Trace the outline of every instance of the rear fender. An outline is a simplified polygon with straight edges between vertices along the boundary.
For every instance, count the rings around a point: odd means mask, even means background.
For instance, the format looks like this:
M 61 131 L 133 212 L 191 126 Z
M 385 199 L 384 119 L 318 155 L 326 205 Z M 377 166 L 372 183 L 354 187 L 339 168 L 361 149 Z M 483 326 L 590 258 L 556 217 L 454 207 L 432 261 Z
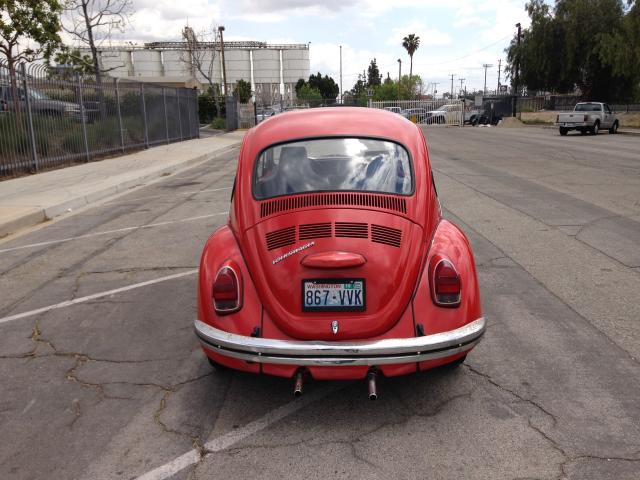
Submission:
M 262 306 L 234 235 L 228 226 L 223 226 L 211 235 L 204 247 L 200 263 L 198 286 L 198 319 L 216 328 L 241 335 L 249 336 L 253 334 L 256 328 L 261 329 L 262 317 Z M 232 262 L 239 271 L 243 288 L 242 308 L 237 312 L 225 315 L 218 315 L 215 311 L 212 298 L 212 287 L 218 271 L 228 262 Z M 261 370 L 259 365 L 218 355 L 205 348 L 208 356 L 219 363 L 237 369 L 257 373 Z
M 462 231 L 454 224 L 446 220 L 442 220 L 437 226 L 428 255 L 426 265 L 421 274 L 420 280 L 413 299 L 415 321 L 417 328 L 421 325 L 425 335 L 453 330 L 481 317 L 481 308 L 479 290 L 473 254 L 468 240 Z M 448 259 L 453 264 L 461 278 L 461 301 L 459 306 L 453 308 L 439 306 L 434 303 L 431 293 L 431 281 L 433 270 L 436 262 L 431 261 L 439 258 Z

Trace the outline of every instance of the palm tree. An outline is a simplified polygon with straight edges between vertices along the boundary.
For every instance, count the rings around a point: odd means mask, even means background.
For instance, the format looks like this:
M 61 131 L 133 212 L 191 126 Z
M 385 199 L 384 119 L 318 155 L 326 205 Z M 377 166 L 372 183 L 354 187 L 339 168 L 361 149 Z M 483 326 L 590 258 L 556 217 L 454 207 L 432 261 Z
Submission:
M 412 67 L 413 55 L 418 48 L 420 43 L 420 37 L 414 34 L 410 34 L 403 38 L 402 46 L 406 49 L 410 58 L 410 78 L 412 75 Z

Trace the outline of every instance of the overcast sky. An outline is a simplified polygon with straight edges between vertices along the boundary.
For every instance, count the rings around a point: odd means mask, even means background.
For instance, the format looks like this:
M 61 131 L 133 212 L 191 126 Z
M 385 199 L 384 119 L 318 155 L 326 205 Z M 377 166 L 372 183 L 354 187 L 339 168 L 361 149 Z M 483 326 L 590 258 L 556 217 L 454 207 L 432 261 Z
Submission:
M 440 92 L 451 88 L 450 74 L 455 74 L 454 83 L 457 91 L 460 85 L 459 79 L 464 78 L 468 89 L 482 88 L 484 80 L 483 63 L 494 64 L 487 72 L 487 87 L 494 89 L 497 82 L 498 59 L 505 59 L 504 49 L 514 35 L 516 23 L 521 22 L 524 27 L 528 25 L 528 17 L 524 9 L 525 0 L 323 0 L 133 0 L 134 12 L 123 39 L 138 42 L 180 40 L 182 26 L 188 24 L 197 30 L 213 25 L 225 25 L 225 40 L 253 40 L 274 43 L 310 43 L 311 73 L 319 71 L 339 81 L 339 45 L 343 46 L 343 90 L 350 90 L 360 72 L 366 69 L 371 59 L 376 57 L 382 75 L 398 76 L 398 58 L 402 59 L 403 74 L 409 72 L 409 58 L 401 44 L 403 36 L 414 32 L 421 40 L 420 47 L 414 56 L 414 72 L 420 75 L 425 83 L 438 82 Z

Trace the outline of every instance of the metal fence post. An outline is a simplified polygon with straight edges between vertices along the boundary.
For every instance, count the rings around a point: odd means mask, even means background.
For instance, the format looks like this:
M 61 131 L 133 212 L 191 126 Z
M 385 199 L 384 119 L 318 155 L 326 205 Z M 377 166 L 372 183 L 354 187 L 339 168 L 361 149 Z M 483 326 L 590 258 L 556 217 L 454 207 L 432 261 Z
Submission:
M 144 88 L 144 84 L 140 84 L 141 105 L 142 109 L 142 113 L 144 132 L 144 138 L 145 148 L 149 148 L 148 128 L 147 121 L 146 108 L 145 101 Z
M 115 88 L 115 92 L 117 111 L 119 129 L 120 135 L 121 149 L 124 154 L 124 150 L 125 152 L 123 125 L 121 113 L 120 101 L 119 86 L 118 88 L 119 77 L 114 79 Z
M 30 100 L 28 92 L 29 92 L 27 84 L 26 71 L 25 64 L 21 62 L 20 67 L 22 77 L 23 89 L 25 97 L 26 106 L 27 112 L 27 124 L 31 150 L 31 154 L 33 165 L 34 170 L 37 171 L 38 169 L 38 159 L 36 147 L 35 134 Z M 20 102 L 18 100 L 16 103 Z
M 178 118 L 180 137 L 181 142 L 183 139 L 183 135 L 181 117 L 181 112 L 180 91 L 182 91 L 178 88 L 176 88 L 177 103 L 178 107 L 177 106 L 178 114 Z
M 163 105 L 164 112 L 165 126 L 166 139 L 166 143 L 169 144 L 169 139 L 168 120 L 167 113 L 166 96 L 165 87 L 162 87 Z
M 86 118 L 84 105 L 83 100 L 83 87 L 82 78 L 80 74 L 76 73 L 76 77 L 78 86 L 80 109 L 82 127 L 84 147 L 85 147 L 85 159 L 88 163 L 89 159 L 89 150 L 87 133 L 86 124 Z
M 195 88 L 193 93 L 194 103 L 194 112 L 195 120 L 196 134 L 196 138 L 200 138 L 199 116 L 198 91 Z

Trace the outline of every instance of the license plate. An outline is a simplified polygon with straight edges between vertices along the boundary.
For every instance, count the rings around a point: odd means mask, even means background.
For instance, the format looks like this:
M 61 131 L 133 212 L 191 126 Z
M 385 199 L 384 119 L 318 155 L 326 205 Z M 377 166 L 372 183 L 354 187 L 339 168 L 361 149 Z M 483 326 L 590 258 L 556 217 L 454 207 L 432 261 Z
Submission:
M 365 289 L 365 283 L 364 279 L 311 279 L 302 281 L 302 307 L 303 311 L 364 311 L 366 306 Z

